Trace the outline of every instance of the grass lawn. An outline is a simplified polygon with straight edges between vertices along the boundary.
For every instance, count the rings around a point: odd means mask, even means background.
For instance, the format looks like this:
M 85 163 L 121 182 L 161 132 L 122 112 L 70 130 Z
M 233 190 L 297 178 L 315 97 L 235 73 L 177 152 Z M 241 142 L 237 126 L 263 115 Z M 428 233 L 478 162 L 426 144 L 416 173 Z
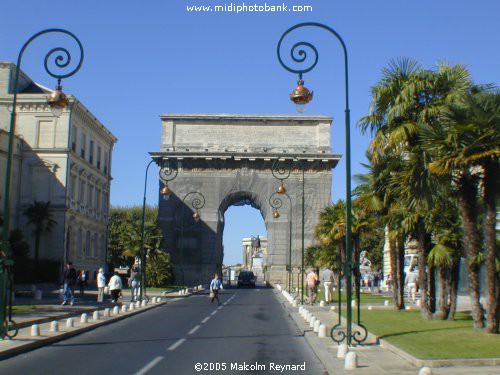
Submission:
M 13 315 L 18 315 L 30 313 L 36 309 L 36 306 L 34 305 L 13 305 L 12 308 Z
M 500 358 L 500 335 L 489 335 L 474 331 L 472 327 L 472 320 L 469 314 L 458 313 L 455 321 L 447 321 L 437 320 L 427 321 L 422 319 L 419 311 L 363 310 L 361 312 L 362 322 L 368 330 L 385 340 L 418 358 L 423 359 L 491 358 Z
M 375 304 L 383 304 L 385 300 L 392 300 L 392 297 L 379 295 L 368 293 L 361 293 L 360 300 L 361 298 L 361 305 L 366 304 L 374 303 Z M 320 301 L 324 299 L 324 288 L 320 286 L 317 296 L 316 301 Z M 338 290 L 333 292 L 333 297 L 334 303 L 338 301 Z M 346 300 L 346 296 L 344 292 L 342 292 L 342 301 L 345 302 Z M 355 299 L 355 294 L 353 294 L 353 299 Z
M 168 286 L 166 287 L 156 287 L 146 288 L 146 292 L 155 293 L 160 293 L 164 291 L 168 291 L 167 292 L 175 290 L 182 288 L 187 288 L 183 286 Z

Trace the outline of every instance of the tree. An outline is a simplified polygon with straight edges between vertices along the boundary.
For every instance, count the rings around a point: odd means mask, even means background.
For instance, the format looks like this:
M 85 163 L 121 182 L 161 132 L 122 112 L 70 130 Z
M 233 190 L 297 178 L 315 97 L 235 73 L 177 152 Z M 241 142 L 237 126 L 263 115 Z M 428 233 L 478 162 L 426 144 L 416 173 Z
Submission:
M 28 223 L 34 225 L 35 242 L 34 253 L 34 261 L 35 273 L 38 269 L 39 253 L 40 241 L 41 237 L 44 232 L 51 232 L 52 228 L 57 222 L 52 219 L 52 210 L 50 201 L 44 202 L 36 201 L 35 199 L 34 203 L 27 207 L 23 213 L 28 217 Z

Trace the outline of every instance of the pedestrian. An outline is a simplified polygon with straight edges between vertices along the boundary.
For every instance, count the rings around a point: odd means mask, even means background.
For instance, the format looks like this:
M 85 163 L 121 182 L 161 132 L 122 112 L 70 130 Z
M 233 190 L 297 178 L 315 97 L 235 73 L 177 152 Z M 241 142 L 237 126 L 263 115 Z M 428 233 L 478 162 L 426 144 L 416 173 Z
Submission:
M 118 302 L 118 300 L 121 294 L 122 286 L 122 282 L 120 277 L 117 271 L 115 271 L 108 284 L 109 288 L 112 298 L 112 303 L 114 303 Z
M 325 303 L 329 303 L 333 301 L 333 286 L 334 276 L 333 271 L 328 268 L 326 268 L 323 272 L 322 278 L 323 282 L 324 290 L 324 297 Z
M 77 278 L 77 274 L 71 262 L 67 262 L 66 267 L 63 273 L 63 300 L 62 305 L 67 305 L 68 299 L 68 294 L 70 298 L 70 303 L 73 307 L 75 300 L 74 291 L 74 287 L 76 283 Z
M 417 280 L 418 282 L 418 274 L 415 270 L 415 266 L 412 266 L 409 273 L 406 275 L 405 284 L 407 288 L 408 292 L 408 296 L 410 300 L 411 299 L 412 303 L 415 303 L 416 299 L 416 294 L 418 287 Z
M 106 285 L 106 279 L 103 270 L 103 268 L 99 268 L 97 278 L 98 296 L 97 301 L 99 302 L 103 302 L 104 294 L 104 289 Z
M 218 297 L 219 291 L 219 290 L 223 288 L 221 280 L 219 278 L 217 273 L 215 273 L 214 278 L 211 282 L 210 285 L 210 291 L 211 303 L 213 303 L 214 299 L 217 299 L 218 305 L 220 305 L 220 301 Z
M 86 271 L 82 269 L 79 273 L 77 279 L 79 287 L 80 295 L 83 295 L 85 290 L 85 288 L 87 285 Z
M 317 274 L 314 269 L 310 269 L 312 270 L 307 274 L 306 281 L 308 289 L 309 302 L 312 306 L 315 303 L 317 286 L 318 286 L 319 282 L 320 282 Z
M 138 274 L 137 269 L 134 265 L 131 269 L 131 271 L 130 276 L 128 280 L 128 285 L 131 289 L 131 302 L 135 302 L 138 296 L 137 289 L 138 283 L 137 278 L 138 280 Z

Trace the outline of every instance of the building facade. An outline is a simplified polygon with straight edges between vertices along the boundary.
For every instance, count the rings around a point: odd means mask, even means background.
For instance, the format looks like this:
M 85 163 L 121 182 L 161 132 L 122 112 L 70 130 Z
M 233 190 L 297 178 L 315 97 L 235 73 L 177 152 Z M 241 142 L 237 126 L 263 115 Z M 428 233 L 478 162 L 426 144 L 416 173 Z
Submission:
M 20 75 L 16 113 L 16 135 L 17 143 L 11 183 L 11 229 L 21 229 L 30 245 L 32 256 L 34 245 L 34 229 L 23 212 L 35 202 L 50 202 L 52 217 L 56 222 L 51 232 L 42 234 L 39 259 L 49 259 L 62 262 L 72 261 L 76 268 L 88 271 L 88 276 L 93 280 L 98 269 L 106 264 L 107 233 L 110 193 L 112 149 L 117 139 L 75 97 L 68 95 L 70 104 L 59 117 L 53 115 L 47 103 L 47 95 L 51 91 L 33 82 L 22 71 Z M 0 61 L 0 123 L 2 142 L 0 161 L 2 168 L 2 182 L 5 177 L 5 154 L 3 144 L 9 130 L 15 64 Z

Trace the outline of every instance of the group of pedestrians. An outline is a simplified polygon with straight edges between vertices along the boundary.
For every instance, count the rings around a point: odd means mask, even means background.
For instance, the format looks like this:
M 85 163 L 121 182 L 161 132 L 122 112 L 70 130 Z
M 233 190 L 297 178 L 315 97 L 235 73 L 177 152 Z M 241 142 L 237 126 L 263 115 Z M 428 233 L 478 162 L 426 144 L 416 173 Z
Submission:
M 78 274 L 71 261 L 66 263 L 62 278 L 62 288 L 63 300 L 62 305 L 67 305 L 68 301 L 72 307 L 75 303 L 75 286 L 78 285 L 80 289 L 80 295 L 84 294 L 85 287 L 88 285 L 87 280 L 87 273 L 82 269 Z M 112 303 L 116 303 L 122 295 L 123 284 L 118 272 L 115 271 L 107 284 L 103 268 L 99 268 L 96 279 L 96 283 L 98 291 L 97 298 L 98 302 L 104 302 L 105 289 L 108 287 Z M 131 271 L 131 276 L 129 279 L 129 285 L 132 291 L 132 301 L 136 300 L 138 296 L 138 282 L 139 278 L 137 270 L 134 266 Z

